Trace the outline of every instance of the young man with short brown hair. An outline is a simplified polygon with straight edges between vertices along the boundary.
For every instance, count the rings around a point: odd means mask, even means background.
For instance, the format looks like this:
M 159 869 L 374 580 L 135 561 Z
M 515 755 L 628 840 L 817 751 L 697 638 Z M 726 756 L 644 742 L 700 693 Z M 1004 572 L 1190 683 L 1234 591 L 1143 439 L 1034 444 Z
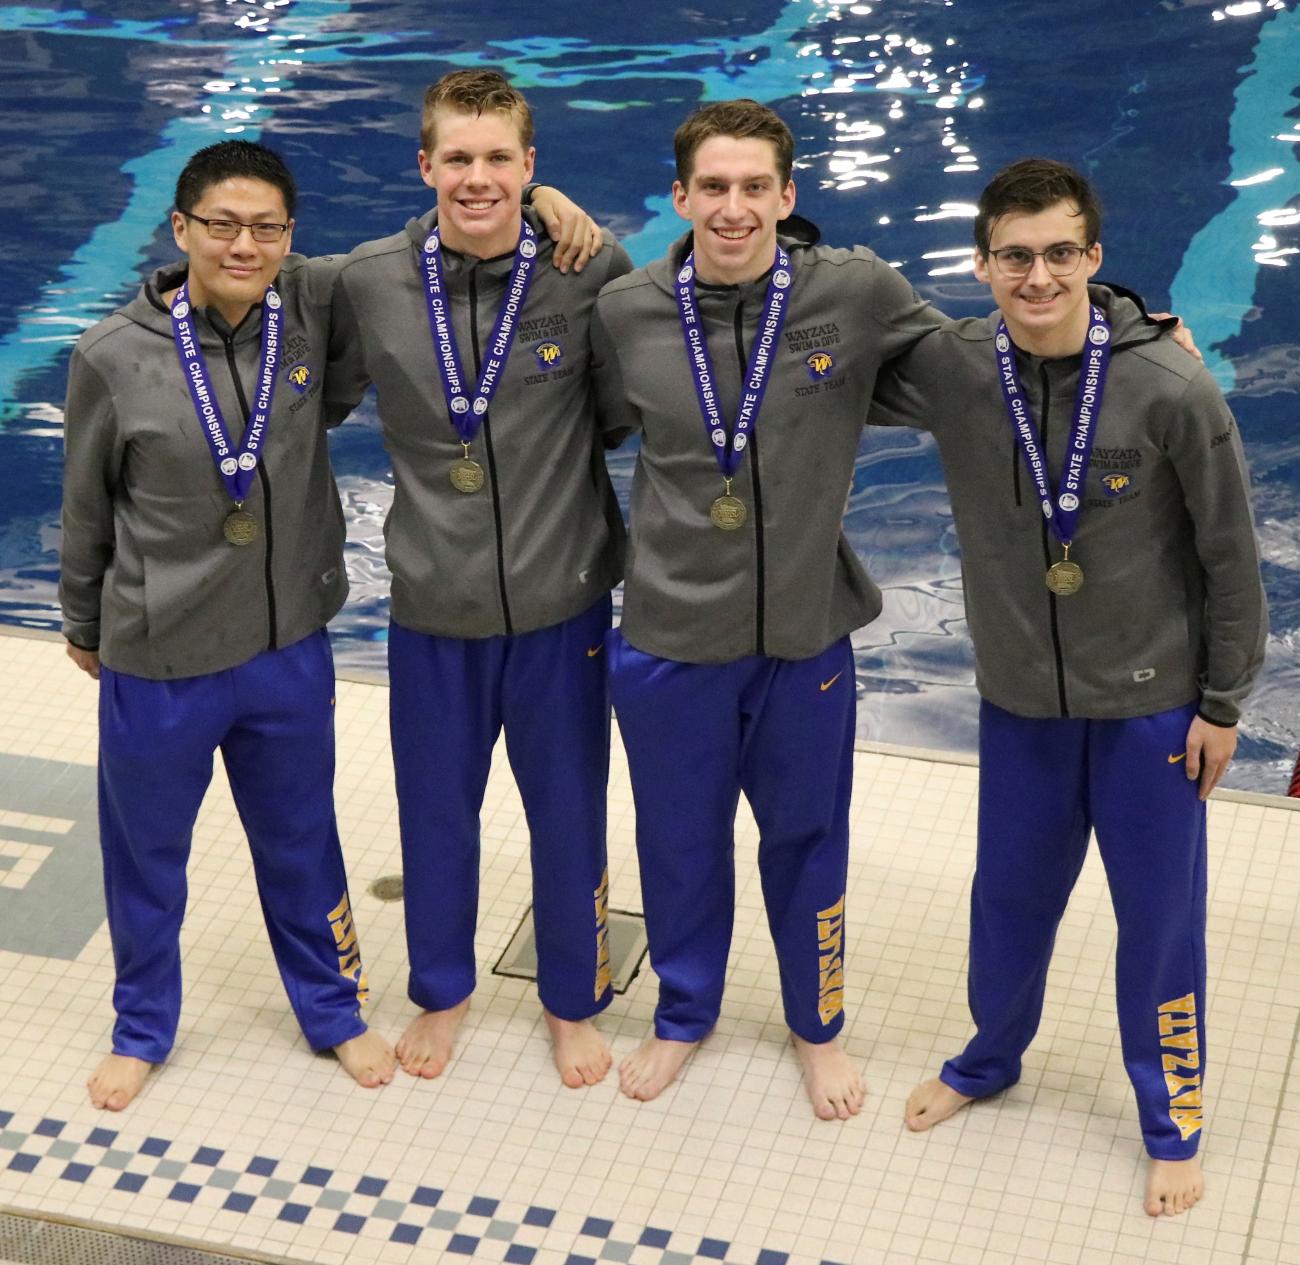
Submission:
M 662 259 L 605 287 L 597 306 L 595 346 L 602 407 L 615 429 L 643 436 L 632 494 L 629 561 L 621 628 L 609 636 L 611 689 L 629 762 L 637 813 L 637 841 L 651 960 L 661 985 L 653 1035 L 621 1067 L 622 1089 L 632 1098 L 651 1099 L 664 1090 L 719 1016 L 734 914 L 733 823 L 742 790 L 757 817 L 763 894 L 780 967 L 783 1006 L 817 1116 L 844 1119 L 859 1112 L 865 1091 L 860 1074 L 839 1044 L 844 998 L 845 895 L 856 685 L 848 634 L 880 613 L 881 594 L 843 538 L 840 520 L 877 371 L 940 323 L 895 270 L 864 247 L 844 250 L 809 244 L 777 229 L 794 208 L 793 139 L 779 116 L 755 101 L 707 105 L 680 126 L 673 205 L 692 228 Z

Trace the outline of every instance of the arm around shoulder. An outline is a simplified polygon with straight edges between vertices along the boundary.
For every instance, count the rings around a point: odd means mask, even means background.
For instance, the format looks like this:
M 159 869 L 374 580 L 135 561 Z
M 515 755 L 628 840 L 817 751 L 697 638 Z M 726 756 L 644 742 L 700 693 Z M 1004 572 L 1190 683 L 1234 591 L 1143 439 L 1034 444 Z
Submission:
M 340 267 L 334 271 L 331 286 L 328 346 L 324 383 L 324 417 L 327 426 L 335 426 L 341 423 L 359 404 L 370 384 L 370 378 L 366 363 L 360 319 Z M 313 260 L 313 264 L 324 263 L 324 260 Z
M 597 417 L 605 447 L 615 448 L 641 429 L 641 420 L 638 412 L 627 398 L 616 343 L 610 334 L 602 317 L 602 303 L 598 300 L 592 316 L 591 332 L 592 344 L 591 374 Z

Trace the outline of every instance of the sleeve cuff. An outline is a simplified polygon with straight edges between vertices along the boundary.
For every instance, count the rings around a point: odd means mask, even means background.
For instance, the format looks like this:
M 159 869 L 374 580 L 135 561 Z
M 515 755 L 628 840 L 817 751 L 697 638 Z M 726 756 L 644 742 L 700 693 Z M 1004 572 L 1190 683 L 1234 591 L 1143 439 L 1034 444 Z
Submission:
M 79 649 L 89 651 L 99 651 L 100 631 L 98 622 L 88 624 L 71 621 L 64 619 L 61 630 L 64 637 L 70 644 Z
M 1206 714 L 1204 710 L 1198 709 L 1197 716 L 1198 718 L 1215 727 L 1227 729 L 1235 728 L 1238 724 L 1238 720 L 1225 721 Z

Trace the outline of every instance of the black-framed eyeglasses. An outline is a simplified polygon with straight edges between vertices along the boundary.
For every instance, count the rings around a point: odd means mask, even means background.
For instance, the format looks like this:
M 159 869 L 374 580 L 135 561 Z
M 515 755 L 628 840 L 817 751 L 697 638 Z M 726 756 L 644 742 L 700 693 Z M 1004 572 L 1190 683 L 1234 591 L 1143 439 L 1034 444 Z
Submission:
M 283 223 L 267 222 L 248 223 L 227 219 L 209 218 L 186 212 L 181 212 L 186 218 L 201 223 L 212 238 L 219 240 L 236 240 L 244 228 L 249 229 L 254 241 L 262 243 L 274 243 L 279 241 L 291 225 Z
M 1025 247 L 1013 246 L 987 251 L 988 255 L 994 259 L 1000 272 L 1007 277 L 1022 278 L 1032 271 L 1035 259 L 1041 257 L 1050 275 L 1059 278 L 1071 275 L 1077 270 L 1082 259 L 1092 247 L 1072 243 L 1057 243 L 1042 251 L 1032 251 Z

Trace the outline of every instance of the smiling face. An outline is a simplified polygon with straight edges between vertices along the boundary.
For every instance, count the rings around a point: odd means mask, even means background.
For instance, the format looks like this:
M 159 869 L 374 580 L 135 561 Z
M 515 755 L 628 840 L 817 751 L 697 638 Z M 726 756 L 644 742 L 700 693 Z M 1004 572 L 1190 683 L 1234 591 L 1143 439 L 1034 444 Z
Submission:
M 249 224 L 263 222 L 291 225 L 276 243 L 257 242 L 245 227 L 234 240 L 213 239 L 205 225 L 177 210 L 171 217 L 175 243 L 189 258 L 188 293 L 193 306 L 215 308 L 232 327 L 239 324 L 255 302 L 260 302 L 268 285 L 274 280 L 291 243 L 292 225 L 281 190 L 267 181 L 245 177 L 232 177 L 207 186 L 189 211 L 206 219 L 225 219 Z
M 990 228 L 990 258 L 976 250 L 975 273 L 980 280 L 988 284 L 1016 345 L 1036 356 L 1059 357 L 1082 351 L 1089 323 L 1089 301 L 1087 283 L 1100 267 L 1102 255 L 1101 243 L 1092 243 L 1070 276 L 1053 277 L 1041 253 L 1056 245 L 1088 246 L 1083 218 L 1073 201 L 1060 201 L 1044 210 L 1032 213 L 1012 211 L 1000 216 Z M 1015 246 L 1036 253 L 1030 270 L 1024 277 L 1008 277 L 991 253 Z
M 522 188 L 532 178 L 535 150 L 523 145 L 518 122 L 507 112 L 489 110 L 476 114 L 439 107 L 434 114 L 433 146 L 418 153 L 423 182 L 437 192 L 438 226 L 443 241 L 450 249 L 488 259 L 514 250 L 520 234 Z
M 674 181 L 673 200 L 675 211 L 693 225 L 695 265 L 702 281 L 718 284 L 736 284 L 760 278 L 774 263 L 777 223 L 794 209 L 795 183 L 781 180 L 774 143 L 763 138 L 715 135 L 702 142 L 696 149 L 688 182 Z

